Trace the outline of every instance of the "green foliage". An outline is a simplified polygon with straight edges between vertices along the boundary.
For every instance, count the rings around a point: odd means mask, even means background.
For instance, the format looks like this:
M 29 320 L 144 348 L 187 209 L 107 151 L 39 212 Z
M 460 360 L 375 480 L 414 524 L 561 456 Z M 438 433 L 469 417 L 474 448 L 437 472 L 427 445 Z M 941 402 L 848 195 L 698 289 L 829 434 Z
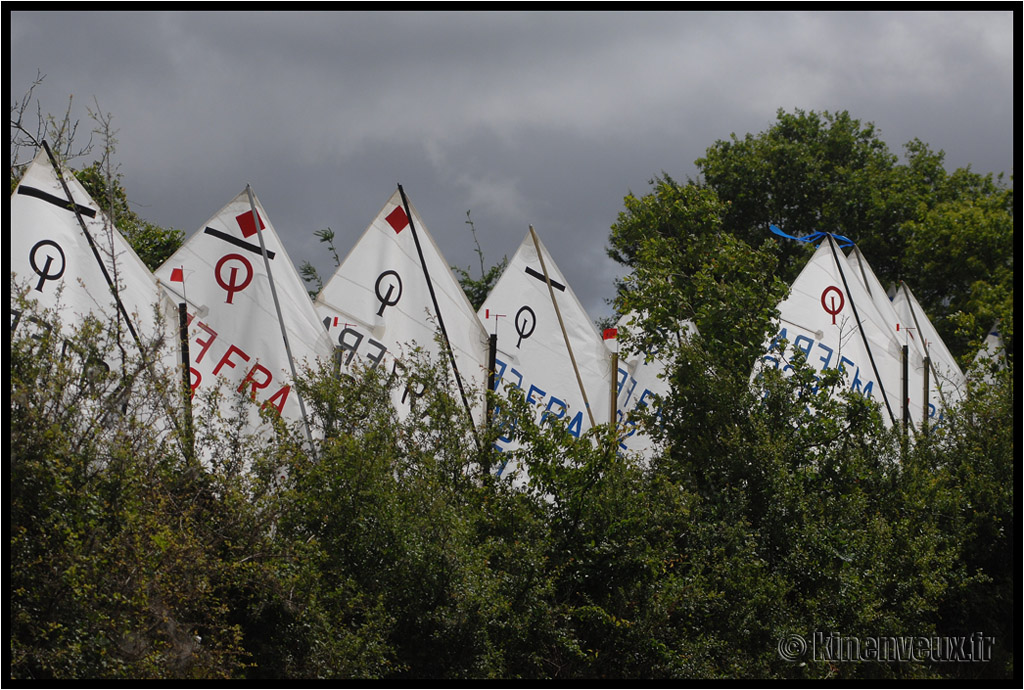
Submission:
M 180 247 L 184 240 L 185 235 L 183 231 L 171 228 L 164 228 L 143 219 L 131 208 L 120 174 L 110 176 L 103 168 L 102 162 L 95 162 L 89 166 L 75 172 L 75 176 L 128 242 L 139 257 L 150 270 L 155 270 Z
M 667 452 L 649 461 L 608 451 L 606 427 L 576 440 L 560 422 L 535 423 L 520 391 L 500 395 L 502 412 L 517 419 L 519 481 L 498 480 L 485 470 L 501 460 L 490 446 L 500 429 L 484 429 L 479 451 L 459 400 L 446 390 L 444 367 L 425 361 L 396 377 L 372 370 L 340 378 L 330 367 L 307 374 L 300 386 L 317 431 L 315 455 L 297 430 L 277 424 L 273 433 L 250 437 L 231 419 L 199 421 L 196 463 L 175 440 L 173 416 L 139 365 L 109 372 L 100 365 L 106 336 L 100 323 L 69 337 L 29 328 L 40 321 L 25 316 L 15 333 L 11 354 L 11 644 L 13 677 L 454 678 L 805 678 L 1002 677 L 1012 671 L 1015 631 L 1008 617 L 1015 574 L 1007 558 L 1013 513 L 1009 377 L 982 389 L 944 427 L 909 448 L 884 429 L 877 410 L 860 397 L 833 397 L 836 375 L 819 377 L 798 358 L 786 379 L 769 369 L 752 388 L 743 374 L 721 373 L 722 355 L 698 337 L 673 345 L 677 366 L 659 417 Z M 980 630 L 999 641 L 988 664 L 829 662 L 820 658 L 784 659 L 778 645 L 787 635 L 906 636 L 970 635 Z M 421 390 L 414 414 L 399 420 L 390 404 L 391 390 L 409 385 Z
M 1011 555 L 1014 551 L 1014 496 L 1016 456 L 1014 435 L 1010 421 L 1016 418 L 1012 370 L 1004 370 L 997 374 L 993 385 L 984 384 L 973 386 L 968 400 L 956 411 L 952 424 L 943 433 L 931 437 L 916 450 L 913 469 L 918 470 L 930 517 L 944 532 L 960 536 L 953 544 L 956 550 L 957 568 L 952 595 L 943 602 L 938 611 L 942 627 L 951 634 L 968 635 L 983 631 L 995 640 L 991 664 L 959 664 L 955 672 L 962 678 L 995 678 L 1014 668 L 1014 656 L 1019 644 L 1019 629 L 1007 613 L 1015 608 L 1014 594 L 1019 572 Z
M 9 635 L 11 678 L 378 678 L 395 679 L 572 678 L 989 679 L 1013 676 L 1016 650 L 1014 541 L 1014 362 L 971 388 L 969 399 L 928 434 L 908 442 L 884 427 L 877 407 L 851 392 L 837 397 L 838 373 L 813 371 L 798 352 L 785 378 L 772 368 L 751 379 L 785 288 L 786 261 L 800 257 L 759 234 L 736 232 L 739 202 L 710 185 L 676 183 L 665 175 L 646 197 L 629 196 L 610 237 L 610 253 L 633 270 L 620 284 L 619 305 L 641 315 L 628 338 L 668 362 L 670 392 L 644 421 L 664 450 L 649 459 L 613 452 L 613 430 L 601 426 L 576 439 L 560 420 L 538 420 L 521 391 L 491 392 L 502 422 L 472 430 L 442 361 L 420 357 L 390 371 L 308 370 L 296 385 L 311 416 L 315 442 L 268 413 L 258 434 L 245 427 L 250 400 L 227 389 L 238 414 L 197 416 L 194 453 L 184 439 L 178 375 L 163 379 L 119 346 L 116 326 L 90 321 L 73 333 L 24 304 L 12 305 L 9 436 Z M 920 209 L 901 239 L 901 262 L 944 277 L 949 319 L 1003 317 L 1012 309 L 1012 260 L 989 250 L 1012 239 L 1012 193 L 966 171 L 944 175 L 940 157 L 918 144 L 908 165 L 888 169 L 905 187 L 898 207 Z M 844 116 L 786 116 L 779 156 L 831 181 L 823 187 L 795 187 L 827 205 L 843 169 L 881 171 L 889 157 L 872 132 Z M 782 655 L 786 639 L 964 637 L 980 632 L 993 640 L 987 662 L 837 661 L 808 650 L 794 659 Z M 813 216 L 785 202 L 769 218 L 799 235 Z M 963 258 L 963 266 L 941 266 L 927 233 L 939 235 Z M 390 400 L 404 390 L 422 391 L 409 415 L 398 416 Z M 836 152 L 832 164 L 804 158 L 798 143 Z M 515 434 L 516 448 L 504 456 L 492 447 L 497 435 Z M 700 334 L 681 338 L 684 321 L 694 322 Z M 509 460 L 507 476 L 490 471 Z
M 302 263 L 299 269 L 299 273 L 303 281 L 310 285 L 307 290 L 311 298 L 315 299 L 323 288 L 323 281 L 314 265 L 307 260 Z M 334 244 L 335 234 L 333 230 L 329 227 L 318 230 L 314 234 L 320 242 L 326 244 L 328 249 L 332 255 L 335 267 L 340 266 L 340 259 Z
M 857 243 L 884 284 L 907 280 L 953 353 L 965 357 L 973 353 L 979 340 L 997 316 L 1012 333 L 1013 217 L 1012 191 L 999 180 L 963 168 L 947 174 L 942 155 L 915 138 L 904 147 L 905 163 L 891 152 L 873 125 L 852 118 L 847 112 L 779 111 L 776 122 L 764 132 L 716 141 L 696 163 L 703 180 L 700 186 L 717 194 L 720 229 L 756 247 L 769 237 L 768 224 L 775 224 L 791 235 L 802 236 L 818 230 L 845 235 Z M 795 242 L 778 241 L 778 276 L 791 283 L 805 263 L 806 249 Z M 632 266 L 628 238 L 612 234 L 610 256 Z M 705 232 L 700 224 L 691 231 Z
M 904 225 L 908 234 L 906 262 L 913 273 L 929 277 L 913 290 L 928 310 L 936 327 L 949 336 L 944 338 L 953 351 L 973 352 L 992 324 L 999 320 L 1005 342 L 1013 342 L 1014 329 L 1014 227 L 1012 190 L 1000 188 L 990 178 L 980 178 L 972 173 L 957 170 L 949 179 L 949 185 L 958 188 L 957 199 L 941 201 L 917 219 Z
M 508 263 L 508 258 L 504 257 L 497 263 L 485 269 L 484 256 L 477 237 L 475 225 L 468 210 L 466 223 L 470 226 L 480 264 L 480 277 L 475 279 L 469 271 L 456 266 L 451 267 L 468 299 L 475 310 L 480 308 L 503 273 Z
M 722 229 L 721 218 L 724 208 L 714 191 L 692 184 L 680 185 L 667 176 L 652 183 L 655 191 L 644 197 L 626 196 L 625 208 L 612 228 L 610 255 L 634 269 L 619 285 L 619 306 L 622 313 L 634 311 L 645 313 L 647 342 L 641 343 L 645 350 L 679 347 L 679 324 L 689 320 L 696 325 L 715 361 L 712 366 L 749 372 L 771 327 L 772 310 L 785 294 L 786 286 L 775 277 L 776 259 L 768 246 L 757 249 Z
M 670 388 L 651 429 L 667 446 L 651 468 L 688 494 L 688 518 L 677 547 L 687 566 L 674 569 L 687 585 L 686 627 L 676 630 L 694 675 L 769 677 L 996 677 L 1011 673 L 1016 637 L 998 608 L 1012 590 L 1012 574 L 993 554 L 1003 548 L 1002 529 L 1011 519 L 1012 410 L 993 401 L 1009 400 L 1011 361 L 994 388 L 980 389 L 944 427 L 908 446 L 883 428 L 877 410 L 858 397 L 834 398 L 835 372 L 815 374 L 799 357 L 787 379 L 765 371 L 752 388 L 748 376 L 770 332 L 774 308 L 807 258 L 805 246 L 766 240 L 768 222 L 798 236 L 822 229 L 854 237 L 883 277 L 915 276 L 914 289 L 946 333 L 959 332 L 976 339 L 982 325 L 1004 317 L 1012 334 L 1012 191 L 966 169 L 947 176 L 938 155 L 919 142 L 908 144 L 908 163 L 900 166 L 874 132 L 849 116 L 796 112 L 761 134 L 717 142 L 698 163 L 705 182 L 681 185 L 664 175 L 642 199 L 630 194 L 610 237 L 609 255 L 632 269 L 619 286 L 618 309 L 643 315 L 629 339 L 671 363 Z M 990 664 L 869 663 L 840 665 L 809 657 L 798 665 L 782 658 L 770 644 L 797 633 L 809 641 L 815 632 L 858 637 L 970 636 L 970 625 L 998 641 Z M 700 335 L 681 338 L 684 321 L 696 323 Z M 986 525 L 980 532 L 969 526 L 974 518 Z M 957 351 L 971 352 L 964 337 Z M 995 508 L 979 512 L 981 501 Z
M 247 548 L 256 534 L 246 522 L 257 510 L 234 486 L 196 473 L 157 430 L 169 421 L 159 402 L 158 388 L 138 360 L 113 371 L 103 363 L 117 350 L 103 323 L 88 322 L 78 333 L 62 333 L 60 327 L 38 328 L 53 321 L 51 314 L 24 316 L 11 348 L 10 461 L 9 505 L 11 513 L 10 552 L 16 565 L 9 573 L 12 678 L 231 677 L 242 665 L 238 628 L 226 619 L 230 607 L 223 590 L 241 571 L 231 551 Z
M 763 133 L 717 141 L 696 163 L 707 186 L 716 191 L 727 207 L 722 219 L 724 229 L 756 246 L 769 236 L 768 225 L 773 223 L 792 235 L 801 236 L 820 230 L 846 235 L 857 241 L 877 236 L 886 238 L 886 247 L 899 239 L 887 214 L 889 202 L 883 191 L 897 162 L 871 124 L 863 125 L 845 112 L 834 114 L 797 111 L 789 115 L 780 109 L 777 122 Z M 791 282 L 802 265 L 802 249 L 789 243 L 782 246 L 782 277 Z M 889 264 L 875 267 L 888 277 Z

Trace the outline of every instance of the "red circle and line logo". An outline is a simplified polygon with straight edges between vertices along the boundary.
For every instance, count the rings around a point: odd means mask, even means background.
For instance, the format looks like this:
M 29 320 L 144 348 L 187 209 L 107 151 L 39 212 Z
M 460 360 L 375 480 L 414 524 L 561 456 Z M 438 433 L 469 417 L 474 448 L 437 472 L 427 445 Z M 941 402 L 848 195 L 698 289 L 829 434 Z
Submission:
M 841 312 L 845 304 L 845 298 L 843 292 L 836 286 L 828 286 L 822 293 L 820 298 L 823 309 L 832 316 L 832 324 L 836 325 L 836 315 Z M 838 296 L 838 304 L 835 297 Z
M 223 256 L 217 263 L 215 269 L 215 277 L 218 285 L 228 293 L 226 303 L 232 304 L 233 294 L 244 289 L 251 283 L 253 276 L 253 269 L 251 263 L 243 256 L 233 253 Z M 244 278 L 239 282 L 239 266 L 231 264 L 226 280 L 222 269 L 228 261 L 235 261 L 240 262 L 245 272 Z

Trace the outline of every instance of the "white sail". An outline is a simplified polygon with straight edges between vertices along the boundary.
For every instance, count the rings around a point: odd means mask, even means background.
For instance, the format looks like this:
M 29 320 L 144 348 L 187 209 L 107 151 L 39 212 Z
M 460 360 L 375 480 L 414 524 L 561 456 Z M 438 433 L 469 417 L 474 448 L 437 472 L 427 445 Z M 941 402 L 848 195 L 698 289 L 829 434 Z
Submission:
M 487 337 L 461 287 L 414 207 L 409 205 L 415 229 L 410 224 L 399 190 L 387 202 L 317 297 L 316 309 L 328 331 L 333 344 L 339 347 L 343 366 L 352 366 L 357 362 L 371 368 L 383 365 L 390 371 L 409 357 L 419 347 L 447 366 L 449 360 L 448 347 L 439 340 L 442 321 L 451 345 L 462 386 L 453 377 L 450 389 L 456 395 L 465 394 L 476 424 L 483 421 L 483 395 L 486 385 Z M 400 414 L 406 414 L 421 392 L 407 387 L 396 392 L 394 401 Z M 424 273 L 424 262 L 430 279 L 430 285 Z
M 974 361 L 975 366 L 980 368 L 983 383 L 993 384 L 995 380 L 993 375 L 994 371 L 1001 371 L 1006 369 L 1005 356 L 1005 346 L 999 330 L 998 320 L 989 330 L 982 347 L 976 355 Z
M 668 363 L 657 353 L 648 353 L 635 348 L 620 347 L 616 377 L 617 405 L 617 422 L 619 426 L 619 451 L 637 453 L 647 460 L 658 450 L 653 438 L 638 424 L 636 413 L 642 410 L 658 415 L 658 399 L 664 400 L 670 391 L 670 384 L 666 377 L 668 373 Z M 641 328 L 642 314 L 631 313 L 621 316 L 617 324 L 617 335 L 621 336 L 625 330 Z M 681 324 L 679 331 L 684 337 L 697 332 L 696 326 L 689 320 Z
M 73 201 L 73 208 L 45 150 L 41 150 L 27 169 L 12 196 L 10 211 L 10 267 L 12 283 L 11 329 L 14 334 L 32 319 L 35 328 L 51 329 L 52 324 L 40 323 L 37 316 L 22 318 L 22 312 L 14 297 L 20 296 L 44 309 L 53 310 L 66 335 L 91 314 L 103 323 L 117 325 L 125 352 L 136 353 L 140 343 L 152 365 L 158 344 L 164 344 L 163 353 L 173 352 L 168 342 L 175 343 L 176 321 L 173 304 L 166 298 L 153 275 L 72 174 L 64 172 L 63 177 Z
M 843 370 L 846 387 L 867 397 L 881 405 L 881 415 L 887 424 L 899 424 L 901 419 L 901 347 L 890 324 L 892 316 L 880 311 L 861 280 L 855 277 L 854 270 L 831 237 L 827 235 L 792 286 L 790 294 L 779 306 L 780 322 L 778 334 L 767 344 L 767 352 L 759 366 L 771 366 L 787 372 L 797 351 L 802 352 L 808 364 L 819 371 L 838 367 Z M 787 344 L 784 351 L 780 346 L 784 339 Z
M 594 425 L 610 422 L 611 372 L 609 353 L 596 329 L 549 253 L 534 233 L 529 232 L 477 314 L 491 332 L 497 333 L 496 386 L 499 391 L 509 386 L 521 390 L 529 403 L 535 407 L 537 420 L 556 418 L 566 421 L 569 432 L 578 437 Z M 578 380 L 550 293 L 557 302 L 579 374 Z M 509 434 L 498 439 L 498 449 L 505 451 L 516 446 Z M 548 289 L 545 274 L 550 278 L 552 289 Z
M 225 388 L 219 412 L 228 416 L 237 403 L 237 395 L 248 396 L 262 408 L 275 409 L 287 422 L 304 423 L 303 407 L 295 390 L 291 367 L 270 283 L 272 275 L 296 371 L 330 359 L 333 349 L 301 280 L 259 200 L 253 197 L 260 221 L 259 226 L 253 221 L 248 191 L 243 191 L 213 216 L 155 272 L 163 285 L 179 300 L 188 302 L 191 381 L 194 398 L 222 382 Z M 262 427 L 255 404 L 249 411 L 250 432 Z M 262 239 L 271 269 L 268 277 L 257 231 Z M 196 419 L 218 411 L 196 408 Z
M 918 341 L 929 362 L 928 378 L 931 392 L 929 402 L 929 420 L 939 421 L 943 417 L 944 409 L 959 403 L 966 394 L 966 380 L 959 366 L 907 285 L 901 282 L 892 304 L 903 325 L 918 335 Z
M 936 380 L 926 368 L 925 336 L 921 333 L 910 316 L 897 313 L 895 302 L 889 296 L 858 246 L 851 250 L 848 260 L 855 276 L 864 286 L 876 308 L 888 327 L 893 340 L 898 347 L 906 346 L 908 359 L 907 373 L 907 400 L 911 421 L 916 428 L 924 422 L 926 415 L 930 421 L 935 422 L 942 416 L 941 394 Z M 902 395 L 903 387 L 903 373 L 901 364 L 900 378 L 891 384 L 893 390 Z M 923 389 L 927 381 L 928 390 Z M 886 382 L 887 390 L 891 383 Z

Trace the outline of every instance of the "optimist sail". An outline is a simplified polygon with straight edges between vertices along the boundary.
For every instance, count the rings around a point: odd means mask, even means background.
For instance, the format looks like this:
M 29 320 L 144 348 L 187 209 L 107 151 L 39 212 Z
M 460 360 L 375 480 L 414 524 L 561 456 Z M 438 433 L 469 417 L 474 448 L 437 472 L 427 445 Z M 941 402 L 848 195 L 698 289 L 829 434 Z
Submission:
M 928 376 L 930 391 L 928 406 L 928 419 L 940 419 L 943 415 L 943 409 L 954 405 L 961 401 L 966 393 L 966 380 L 959 366 L 907 285 L 902 282 L 892 302 L 893 307 L 899 318 L 902 325 L 918 335 L 918 341 L 929 362 Z
M 329 334 L 331 342 L 339 348 L 342 366 L 386 367 L 393 373 L 419 348 L 446 363 L 450 363 L 449 342 L 460 380 L 452 379 L 451 391 L 465 393 L 465 400 L 478 399 L 471 407 L 474 423 L 482 423 L 484 406 L 479 401 L 486 386 L 487 336 L 461 287 L 412 204 L 407 214 L 400 189 L 392 195 L 317 297 L 316 309 Z M 400 414 L 406 414 L 423 390 L 413 390 L 409 386 L 396 393 L 394 401 Z M 442 323 L 446 336 L 438 342 Z
M 907 403 L 910 420 L 915 424 L 923 424 L 927 418 L 937 422 L 936 413 L 941 418 L 941 392 L 931 371 L 926 370 L 926 345 L 928 337 L 917 326 L 912 315 L 899 313 L 895 299 L 890 300 L 888 294 L 859 248 L 855 246 L 851 251 L 848 260 L 855 276 L 864 286 L 877 310 L 884 320 L 897 347 L 906 346 L 908 361 L 906 371 Z M 886 382 L 886 387 L 901 395 L 903 390 L 902 351 L 897 351 L 901 364 L 900 378 L 892 382 Z M 902 406 L 897 414 L 902 416 Z
M 883 418 L 887 424 L 899 424 L 902 408 L 900 404 L 902 371 L 901 346 L 890 324 L 894 315 L 880 310 L 862 281 L 855 277 L 854 270 L 832 237 L 827 235 L 793 284 L 789 296 L 779 305 L 780 319 L 779 332 L 766 344 L 768 352 L 759 365 L 790 370 L 793 356 L 801 351 L 809 365 L 821 371 L 831 368 L 842 368 L 847 387 L 881 404 Z
M 303 410 L 291 376 L 291 367 L 270 283 L 272 275 L 296 370 L 315 365 L 317 360 L 329 361 L 333 350 L 301 280 L 260 202 L 253 197 L 260 223 L 254 222 L 247 189 L 238 195 L 200 228 L 155 272 L 163 285 L 180 301 L 188 302 L 191 385 L 194 397 L 223 382 L 225 386 L 219 412 L 228 416 L 236 405 L 235 394 L 248 396 L 263 408 L 274 409 L 288 422 L 304 422 Z M 256 406 L 250 407 L 249 430 L 261 428 Z M 262 237 L 271 271 L 268 277 L 258 234 Z M 214 410 L 196 411 L 196 416 L 214 414 Z
M 656 406 L 659 399 L 664 399 L 670 392 L 670 382 L 665 378 L 668 372 L 668 363 L 656 353 L 648 353 L 635 349 L 622 348 L 619 352 L 616 380 L 616 396 L 619 451 L 639 453 L 643 457 L 649 459 L 657 449 L 655 442 L 639 425 L 637 417 L 640 411 L 652 412 L 656 417 L 660 414 Z M 635 312 L 621 316 L 616 329 L 620 334 L 627 330 L 640 327 L 643 317 Z M 680 330 L 684 337 L 697 331 L 695 325 L 686 320 Z
M 520 389 L 528 402 L 535 408 L 538 421 L 553 419 L 564 420 L 570 433 L 578 437 L 595 424 L 607 423 L 610 418 L 611 367 L 609 353 L 592 322 L 548 252 L 535 233 L 529 232 L 477 314 L 497 336 L 497 354 L 495 366 L 495 386 L 499 391 L 509 387 Z M 513 449 L 515 445 L 510 433 L 498 438 L 497 447 L 504 451 Z M 569 342 L 567 347 L 552 298 L 552 293 L 558 306 Z M 545 272 L 551 281 L 551 291 L 546 284 Z
M 153 275 L 73 175 L 63 174 L 66 191 L 45 150 L 40 150 L 20 181 L 11 199 L 10 216 L 10 262 L 12 297 L 11 310 L 11 332 L 15 333 L 28 323 L 14 297 L 18 294 L 43 309 L 54 310 L 63 328 L 78 327 L 89 314 L 106 324 L 116 324 L 127 352 L 141 347 L 150 364 L 160 345 L 173 340 L 176 327 L 173 306 L 160 289 Z M 47 330 L 51 327 L 34 316 L 30 319 L 36 326 Z M 107 361 L 111 367 L 121 364 Z

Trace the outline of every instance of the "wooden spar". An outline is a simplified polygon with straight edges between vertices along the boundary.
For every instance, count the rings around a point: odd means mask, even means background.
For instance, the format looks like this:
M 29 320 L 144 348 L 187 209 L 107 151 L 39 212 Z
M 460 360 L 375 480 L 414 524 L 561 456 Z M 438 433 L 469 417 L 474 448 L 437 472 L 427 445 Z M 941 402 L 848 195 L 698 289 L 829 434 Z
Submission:
M 251 185 L 247 184 L 246 189 L 254 225 L 259 242 L 272 295 L 291 372 L 293 382 L 297 381 L 297 374 L 277 293 L 261 228 L 261 220 L 256 210 L 254 196 L 251 189 Z M 311 453 L 315 455 L 315 450 L 304 403 L 302 395 L 296 390 L 297 398 L 303 420 L 305 430 Z
M 942 380 L 935 369 L 928 350 L 928 345 L 924 338 L 923 331 L 918 320 L 916 311 L 913 306 L 914 302 L 905 283 L 901 281 L 900 287 L 904 292 L 905 300 L 914 321 L 914 325 L 921 336 L 922 348 L 924 352 L 924 378 L 925 382 L 924 409 L 924 422 L 927 423 L 930 400 L 930 386 L 928 380 L 930 375 L 935 377 L 935 381 L 939 396 L 939 400 L 937 402 L 944 406 L 946 405 L 945 395 L 943 394 L 941 382 Z
M 547 285 L 551 301 L 554 307 L 561 330 L 583 400 L 592 427 L 596 426 L 595 420 L 575 358 L 559 307 L 556 299 L 539 240 L 531 224 L 529 230 L 538 254 L 545 281 Z
M 897 422 L 885 390 L 884 384 L 880 376 L 873 356 L 872 349 L 865 333 L 858 314 L 855 302 L 850 291 L 848 282 L 838 257 L 836 245 L 831 234 L 826 234 L 826 241 L 828 241 L 837 268 L 840 274 L 846 293 L 849 297 L 855 320 L 870 361 L 876 379 L 882 392 L 883 401 L 885 402 L 886 408 L 893 426 L 896 426 Z
M 83 218 L 80 210 L 61 171 L 61 167 L 46 141 L 42 141 L 42 145 L 53 167 L 56 176 L 68 200 L 69 208 L 74 214 L 79 225 L 88 243 L 100 270 L 111 291 L 119 312 L 135 342 L 142 358 L 143 366 L 156 384 L 160 380 L 153 369 L 153 363 L 150 359 L 148 351 L 135 328 L 127 311 L 121 299 L 119 287 L 111 277 L 101 257 L 97 246 Z M 177 432 L 182 431 L 174 414 L 170 413 L 169 403 L 168 408 L 168 415 Z M 112 226 L 112 230 L 117 231 L 113 226 L 113 219 L 108 219 Z M 122 357 L 124 352 L 122 347 Z
M 610 400 L 610 423 L 614 430 L 617 420 L 617 377 L 619 354 L 617 350 L 612 353 L 611 368 L 612 375 L 611 377 Z
M 194 434 L 191 395 L 191 363 L 189 347 L 187 305 L 184 301 L 178 304 L 179 326 L 179 345 L 182 365 L 185 443 L 189 459 L 194 458 Z
M 470 427 L 473 431 L 474 440 L 478 449 L 481 449 L 480 443 L 473 420 L 472 413 L 466 394 L 463 382 L 458 369 L 457 363 L 437 300 L 432 280 L 431 280 L 409 203 L 401 183 L 398 188 L 413 237 L 419 260 L 422 268 L 439 326 L 443 337 L 463 403 L 470 421 Z

